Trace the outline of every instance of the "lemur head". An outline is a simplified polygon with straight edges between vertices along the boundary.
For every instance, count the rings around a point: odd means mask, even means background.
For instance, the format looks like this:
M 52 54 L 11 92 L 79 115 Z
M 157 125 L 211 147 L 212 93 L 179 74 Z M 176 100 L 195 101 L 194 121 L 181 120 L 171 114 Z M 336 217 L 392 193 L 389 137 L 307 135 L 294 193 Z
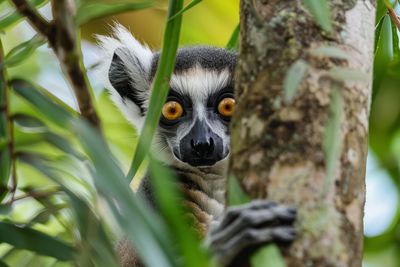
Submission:
M 233 112 L 235 104 L 233 89 L 233 73 L 236 62 L 236 54 L 221 48 L 207 47 L 191 47 L 178 50 L 175 67 L 170 83 L 170 88 L 167 100 L 163 107 L 155 139 L 155 149 L 162 151 L 163 159 L 169 164 L 182 166 L 186 164 L 198 168 L 211 168 L 219 164 L 225 164 L 229 153 L 230 142 L 229 133 L 229 122 Z M 123 27 L 117 26 L 114 32 L 115 38 L 99 36 L 99 39 L 107 54 L 107 60 L 104 65 L 106 84 L 112 95 L 114 101 L 123 113 L 139 132 L 141 131 L 148 106 L 148 101 L 151 94 L 150 90 L 159 60 L 160 53 L 153 53 L 148 47 L 141 44 Z

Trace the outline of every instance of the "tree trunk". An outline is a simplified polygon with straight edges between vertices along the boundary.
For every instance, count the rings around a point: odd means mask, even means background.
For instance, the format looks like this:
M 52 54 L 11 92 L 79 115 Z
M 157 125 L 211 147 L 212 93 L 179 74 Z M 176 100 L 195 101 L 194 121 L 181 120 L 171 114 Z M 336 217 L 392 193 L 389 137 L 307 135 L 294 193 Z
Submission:
M 238 178 L 245 191 L 253 198 L 265 198 L 299 207 L 298 225 L 299 239 L 283 253 L 288 266 L 293 267 L 308 266 L 319 267 L 361 267 L 363 236 L 363 211 L 365 196 L 365 166 L 367 151 L 368 120 L 371 89 L 375 13 L 375 0 L 344 0 L 330 1 L 333 29 L 331 33 L 322 32 L 300 0 L 241 0 L 241 38 L 240 57 L 237 71 L 236 88 L 238 103 L 232 123 L 232 149 L 230 174 Z M 283 81 L 288 70 L 297 59 L 302 59 L 310 65 L 291 104 L 284 100 Z M 358 70 L 368 74 L 363 80 L 341 80 L 329 71 L 336 67 Z M 348 55 L 347 59 L 315 54 L 316 49 L 327 46 L 339 48 Z M 324 146 L 326 132 L 334 119 L 338 119 L 337 138 L 330 145 Z M 332 173 L 328 172 L 331 153 L 325 148 L 333 145 L 331 150 L 339 147 Z

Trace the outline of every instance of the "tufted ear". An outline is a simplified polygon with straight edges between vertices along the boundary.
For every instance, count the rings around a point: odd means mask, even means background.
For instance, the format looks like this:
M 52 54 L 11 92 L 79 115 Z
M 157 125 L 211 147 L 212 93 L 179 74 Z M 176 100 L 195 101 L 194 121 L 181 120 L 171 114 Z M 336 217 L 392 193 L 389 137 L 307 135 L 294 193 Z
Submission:
M 125 116 L 135 127 L 139 132 L 142 128 L 150 94 L 150 77 L 153 54 L 151 50 L 145 45 L 140 44 L 132 35 L 130 32 L 120 25 L 114 26 L 113 37 L 97 36 L 105 54 L 101 69 L 100 77 L 111 94 L 113 100 Z

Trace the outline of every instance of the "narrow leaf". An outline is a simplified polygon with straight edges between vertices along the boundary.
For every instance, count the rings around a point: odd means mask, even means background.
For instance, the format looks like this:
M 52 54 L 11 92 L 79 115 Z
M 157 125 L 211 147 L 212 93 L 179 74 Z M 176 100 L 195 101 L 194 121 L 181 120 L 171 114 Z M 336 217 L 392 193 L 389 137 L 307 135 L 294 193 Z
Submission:
M 132 191 L 122 171 L 118 166 L 115 159 L 112 155 L 104 141 L 93 128 L 81 121 L 74 122 L 74 128 L 88 155 L 93 163 L 93 172 L 95 184 L 98 190 L 107 202 L 117 221 L 128 237 L 133 243 L 137 251 L 145 263 L 149 266 L 161 267 L 174 266 L 178 255 L 174 254 L 168 254 L 174 246 L 170 241 L 166 227 L 157 215 L 152 212 Z M 135 227 L 130 226 L 135 225 Z
M 100 3 L 83 5 L 78 9 L 76 17 L 76 22 L 78 25 L 82 25 L 90 21 L 101 18 L 114 15 L 119 13 L 132 11 L 145 9 L 150 7 L 154 5 L 154 1 L 149 0 L 141 2 L 133 3 Z
M 284 82 L 284 88 L 285 102 L 290 103 L 293 99 L 296 93 L 298 88 L 305 77 L 309 66 L 304 60 L 300 59 L 301 60 L 297 60 L 294 64 L 292 64 L 287 73 Z
M 16 23 L 22 20 L 22 16 L 17 12 L 16 13 L 15 9 L 10 9 L 10 10 L 0 21 L 0 31 L 4 31 L 7 27 L 11 26 Z M 41 7 L 42 6 L 48 2 L 50 0 L 34 0 L 30 1 L 27 1 L 33 6 L 37 8 Z
M 258 250 L 251 258 L 251 266 L 254 267 L 286 267 L 286 264 L 277 246 L 275 245 L 268 245 Z
M 175 182 L 176 179 L 169 168 L 163 166 L 154 159 L 150 157 L 149 163 L 149 168 L 151 176 L 151 183 L 154 190 L 157 207 L 161 212 L 167 223 L 173 238 L 175 240 L 180 252 L 182 259 L 182 266 L 201 267 L 206 266 L 210 266 L 210 261 L 205 251 L 201 249 L 200 240 L 196 234 L 195 236 L 193 229 L 187 219 L 181 207 L 182 198 Z
M 35 35 L 34 37 L 27 41 L 22 43 L 10 50 L 10 52 L 6 55 L 5 60 L 0 66 L 1 67 L 8 66 L 6 67 L 11 67 L 15 66 L 19 64 L 25 60 L 31 55 L 32 55 L 35 50 L 46 42 L 46 41 L 43 37 L 39 35 Z
M 69 261 L 74 259 L 74 255 L 75 251 L 71 246 L 53 237 L 28 227 L 20 227 L 13 224 L 4 222 L 0 222 L 0 242 L 7 243 L 15 247 L 20 249 L 24 249 L 32 251 L 42 255 L 50 256 L 58 259 L 62 261 Z
M 11 165 L 11 156 L 9 152 L 9 149 L 5 149 L 0 151 L 0 199 L 2 199 L 2 198 L 7 191 L 7 188 L 10 175 Z
M 239 205 L 247 203 L 251 201 L 250 197 L 245 193 L 236 177 L 232 175 L 230 175 L 228 181 L 228 200 L 229 206 L 232 206 Z
M 331 19 L 330 8 L 327 0 L 304 0 L 305 5 L 309 11 L 313 16 L 318 24 L 322 27 L 321 28 L 327 32 L 331 32 L 332 30 Z
M 232 33 L 230 38 L 226 46 L 226 49 L 233 50 L 237 50 L 237 49 L 239 45 L 240 26 L 239 24 L 238 24 Z
M 377 42 L 375 53 L 374 64 L 374 78 L 373 82 L 374 90 L 373 94 L 376 94 L 379 89 L 380 85 L 386 74 L 388 64 L 391 62 L 394 56 L 393 45 L 393 34 L 391 24 L 391 19 L 389 15 L 385 15 L 383 20 L 379 38 Z
M 38 119 L 32 116 L 18 113 L 18 114 L 13 115 L 12 118 L 15 123 L 20 129 L 22 131 L 26 133 L 40 133 L 47 132 L 48 130 L 47 126 L 42 122 Z
M 16 93 L 32 104 L 34 106 L 46 117 L 54 123 L 62 127 L 66 127 L 68 123 L 72 117 L 72 115 L 53 99 L 46 95 L 32 84 L 26 81 L 20 79 L 16 79 L 11 81 L 11 85 Z
M 154 79 L 151 97 L 143 129 L 140 135 L 139 140 L 133 160 L 129 171 L 127 177 L 130 181 L 132 179 L 147 155 L 151 145 L 161 113 L 162 106 L 163 106 L 167 97 L 169 89 L 169 81 L 175 65 L 176 53 L 178 48 L 182 17 L 181 15 L 176 16 L 173 20 L 169 20 L 169 19 L 182 9 L 183 4 L 183 0 L 178 0 L 174 1 L 170 1 L 168 13 L 168 19 L 167 25 L 165 30 L 163 46 L 157 71 Z
M 189 4 L 182 9 L 167 20 L 170 21 L 176 18 L 176 17 L 181 15 L 195 6 L 201 2 L 203 1 L 201 0 L 192 0 Z

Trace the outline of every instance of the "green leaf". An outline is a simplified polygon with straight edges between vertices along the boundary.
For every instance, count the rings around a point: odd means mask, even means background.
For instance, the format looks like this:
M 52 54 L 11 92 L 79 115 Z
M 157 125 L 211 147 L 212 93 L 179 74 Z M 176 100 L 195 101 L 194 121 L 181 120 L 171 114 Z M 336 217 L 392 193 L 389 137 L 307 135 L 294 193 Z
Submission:
M 327 0 L 304 0 L 304 3 L 306 7 L 313 16 L 321 28 L 327 32 L 331 32 L 332 31 L 331 18 L 330 8 Z
M 3 18 L 0 21 L 0 31 L 4 31 L 7 27 L 11 26 L 16 23 L 22 20 L 22 16 L 17 12 L 16 13 L 15 9 L 10 9 L 5 16 L 4 14 Z M 28 1 L 30 4 L 36 8 L 38 8 L 44 5 L 49 1 L 47 0 L 31 0 L 33 1 Z
M 72 155 L 78 158 L 79 159 L 84 160 L 84 156 L 74 148 L 74 146 L 65 138 L 61 136 L 51 132 L 48 132 L 43 135 L 43 139 L 47 142 L 59 149 L 67 154 Z
M 241 24 L 238 24 L 232 33 L 230 38 L 226 46 L 226 49 L 233 50 L 237 50 L 237 49 L 239 45 L 240 26 L 240 25 Z
M 13 115 L 12 118 L 15 124 L 19 127 L 22 132 L 29 133 L 43 133 L 48 131 L 48 129 L 46 125 L 38 119 L 32 116 L 18 113 Z
M 171 0 L 169 6 L 167 23 L 165 31 L 162 51 L 159 63 L 152 87 L 152 92 L 144 125 L 141 133 L 133 160 L 127 176 L 130 181 L 132 179 L 147 155 L 151 145 L 153 137 L 155 133 L 161 113 L 162 108 L 166 100 L 169 89 L 169 81 L 175 65 L 176 53 L 178 48 L 182 17 L 181 15 L 176 16 L 173 20 L 168 20 L 183 8 L 183 0 Z
M 8 265 L 4 262 L 0 260 L 0 267 L 9 267 L 9 265 Z
M 149 164 L 149 168 L 151 176 L 151 184 L 154 189 L 155 197 L 157 206 L 163 215 L 166 221 L 180 251 L 180 254 L 182 258 L 182 266 L 201 267 L 211 265 L 209 258 L 205 251 L 201 249 L 199 237 L 194 234 L 193 229 L 184 214 L 181 208 L 182 199 L 175 182 L 176 179 L 169 168 L 163 166 L 154 159 L 150 157 Z
M 0 151 L 0 199 L 2 199 L 7 191 L 8 182 L 10 177 L 11 163 L 11 156 L 8 149 L 3 149 L 5 150 Z
M 341 152 L 342 143 L 341 140 L 341 124 L 343 116 L 344 108 L 343 98 L 342 97 L 339 88 L 335 87 L 337 88 L 333 88 L 331 95 L 330 112 L 326 127 L 324 136 L 323 147 L 325 156 L 326 174 L 325 182 L 323 190 L 324 193 L 328 191 L 331 183 L 334 177 L 336 171 L 338 167 L 338 163 Z
M 379 87 L 386 74 L 387 66 L 392 60 L 394 56 L 393 45 L 393 39 L 391 23 L 391 19 L 389 15 L 386 15 L 385 14 L 376 48 L 374 62 L 374 89 L 375 89 L 373 93 L 376 94 L 379 89 Z
M 170 21 L 174 19 L 178 16 L 183 15 L 183 13 L 184 13 L 192 8 L 201 2 L 203 1 L 201 0 L 192 0 L 190 3 L 178 12 L 168 19 L 168 21 Z
M 39 88 L 28 82 L 24 80 L 19 79 L 15 79 L 11 81 L 11 85 L 16 93 L 22 97 L 30 103 L 37 108 L 37 110 L 41 113 L 47 118 L 54 123 L 60 126 L 65 128 L 72 117 L 70 113 L 60 105 L 59 101 L 56 101 L 54 96 L 52 100 L 47 93 L 47 96 L 43 90 L 39 90 Z
M 107 3 L 85 4 L 79 7 L 77 13 L 76 17 L 76 21 L 77 25 L 82 25 L 90 21 L 101 18 L 114 15 L 119 13 L 132 11 L 145 9 L 153 6 L 155 1 L 149 0 L 141 2 L 133 3 L 112 3 L 107 4 Z
M 28 227 L 20 227 L 16 225 L 10 223 L 4 222 L 0 222 L 0 241 L 12 245 L 17 248 L 22 249 L 26 249 L 35 252 L 39 254 L 53 257 L 63 261 L 69 261 L 74 259 L 75 250 L 69 245 L 53 237 Z
M 5 215 L 9 214 L 12 209 L 12 206 L 9 204 L 0 204 L 0 215 Z
M 399 41 L 398 30 L 396 24 L 391 20 L 392 33 L 393 39 L 392 46 L 393 44 L 393 53 L 394 59 L 399 59 L 400 57 L 400 52 Z
M 178 255 L 171 252 L 175 245 L 171 241 L 167 229 L 160 218 L 139 199 L 132 191 L 127 180 L 122 171 L 117 165 L 117 161 L 112 155 L 104 141 L 93 128 L 82 121 L 78 121 L 73 124 L 80 141 L 85 149 L 93 164 L 93 174 L 96 187 L 102 196 L 107 202 L 119 225 L 124 231 L 126 235 L 133 243 L 137 252 L 147 266 L 164 267 L 171 267 L 177 264 Z M 118 207 L 115 206 L 118 202 Z M 135 227 L 130 226 L 135 225 Z
M 47 162 L 47 159 L 39 155 L 23 153 L 21 153 L 19 158 L 22 162 L 26 163 L 35 168 L 60 186 L 62 191 L 66 193 L 74 210 L 78 224 L 78 229 L 80 234 L 82 245 L 84 251 L 79 251 L 81 257 L 78 257 L 74 262 L 81 261 L 81 265 L 85 266 L 89 265 L 85 259 L 90 258 L 95 262 L 95 266 L 114 267 L 118 266 L 117 262 L 111 242 L 107 236 L 103 225 L 97 218 L 97 217 L 93 212 L 89 204 L 84 201 L 78 194 L 68 188 L 67 181 L 60 176 L 58 170 L 53 166 L 52 162 Z M 83 256 L 84 259 L 82 260 L 82 253 L 87 254 Z
M 286 264 L 277 246 L 275 245 L 268 245 L 258 250 L 251 258 L 251 266 L 254 267 L 286 267 Z
M 335 80 L 340 82 L 353 81 L 364 81 L 369 82 L 371 78 L 370 77 L 367 73 L 363 72 L 363 71 L 346 68 L 338 67 L 336 67 L 329 70 L 328 75 L 331 78 Z
M 46 42 L 46 41 L 43 37 L 39 35 L 35 35 L 34 37 L 27 41 L 22 43 L 10 50 L 10 51 L 6 56 L 4 61 L 0 66 L 0 68 L 3 68 L 4 66 L 11 67 L 15 66 L 19 64 L 25 60 L 31 55 L 32 55 L 35 50 Z
M 380 37 L 382 26 L 385 19 L 385 16 L 383 16 L 378 22 L 375 28 L 375 32 L 374 47 L 374 53 L 376 53 L 377 47 Z
M 337 47 L 331 46 L 324 46 L 311 50 L 311 54 L 315 56 L 325 56 L 325 57 L 341 59 L 347 60 L 348 58 L 348 56 L 346 52 L 341 49 Z
M 283 86 L 284 88 L 285 102 L 290 103 L 293 99 L 296 93 L 298 88 L 305 77 L 307 73 L 309 67 L 308 63 L 301 59 L 299 59 L 291 65 L 286 75 Z
M 232 206 L 239 205 L 247 203 L 251 201 L 250 197 L 245 193 L 236 177 L 232 175 L 230 175 L 228 181 L 228 202 L 229 206 Z

